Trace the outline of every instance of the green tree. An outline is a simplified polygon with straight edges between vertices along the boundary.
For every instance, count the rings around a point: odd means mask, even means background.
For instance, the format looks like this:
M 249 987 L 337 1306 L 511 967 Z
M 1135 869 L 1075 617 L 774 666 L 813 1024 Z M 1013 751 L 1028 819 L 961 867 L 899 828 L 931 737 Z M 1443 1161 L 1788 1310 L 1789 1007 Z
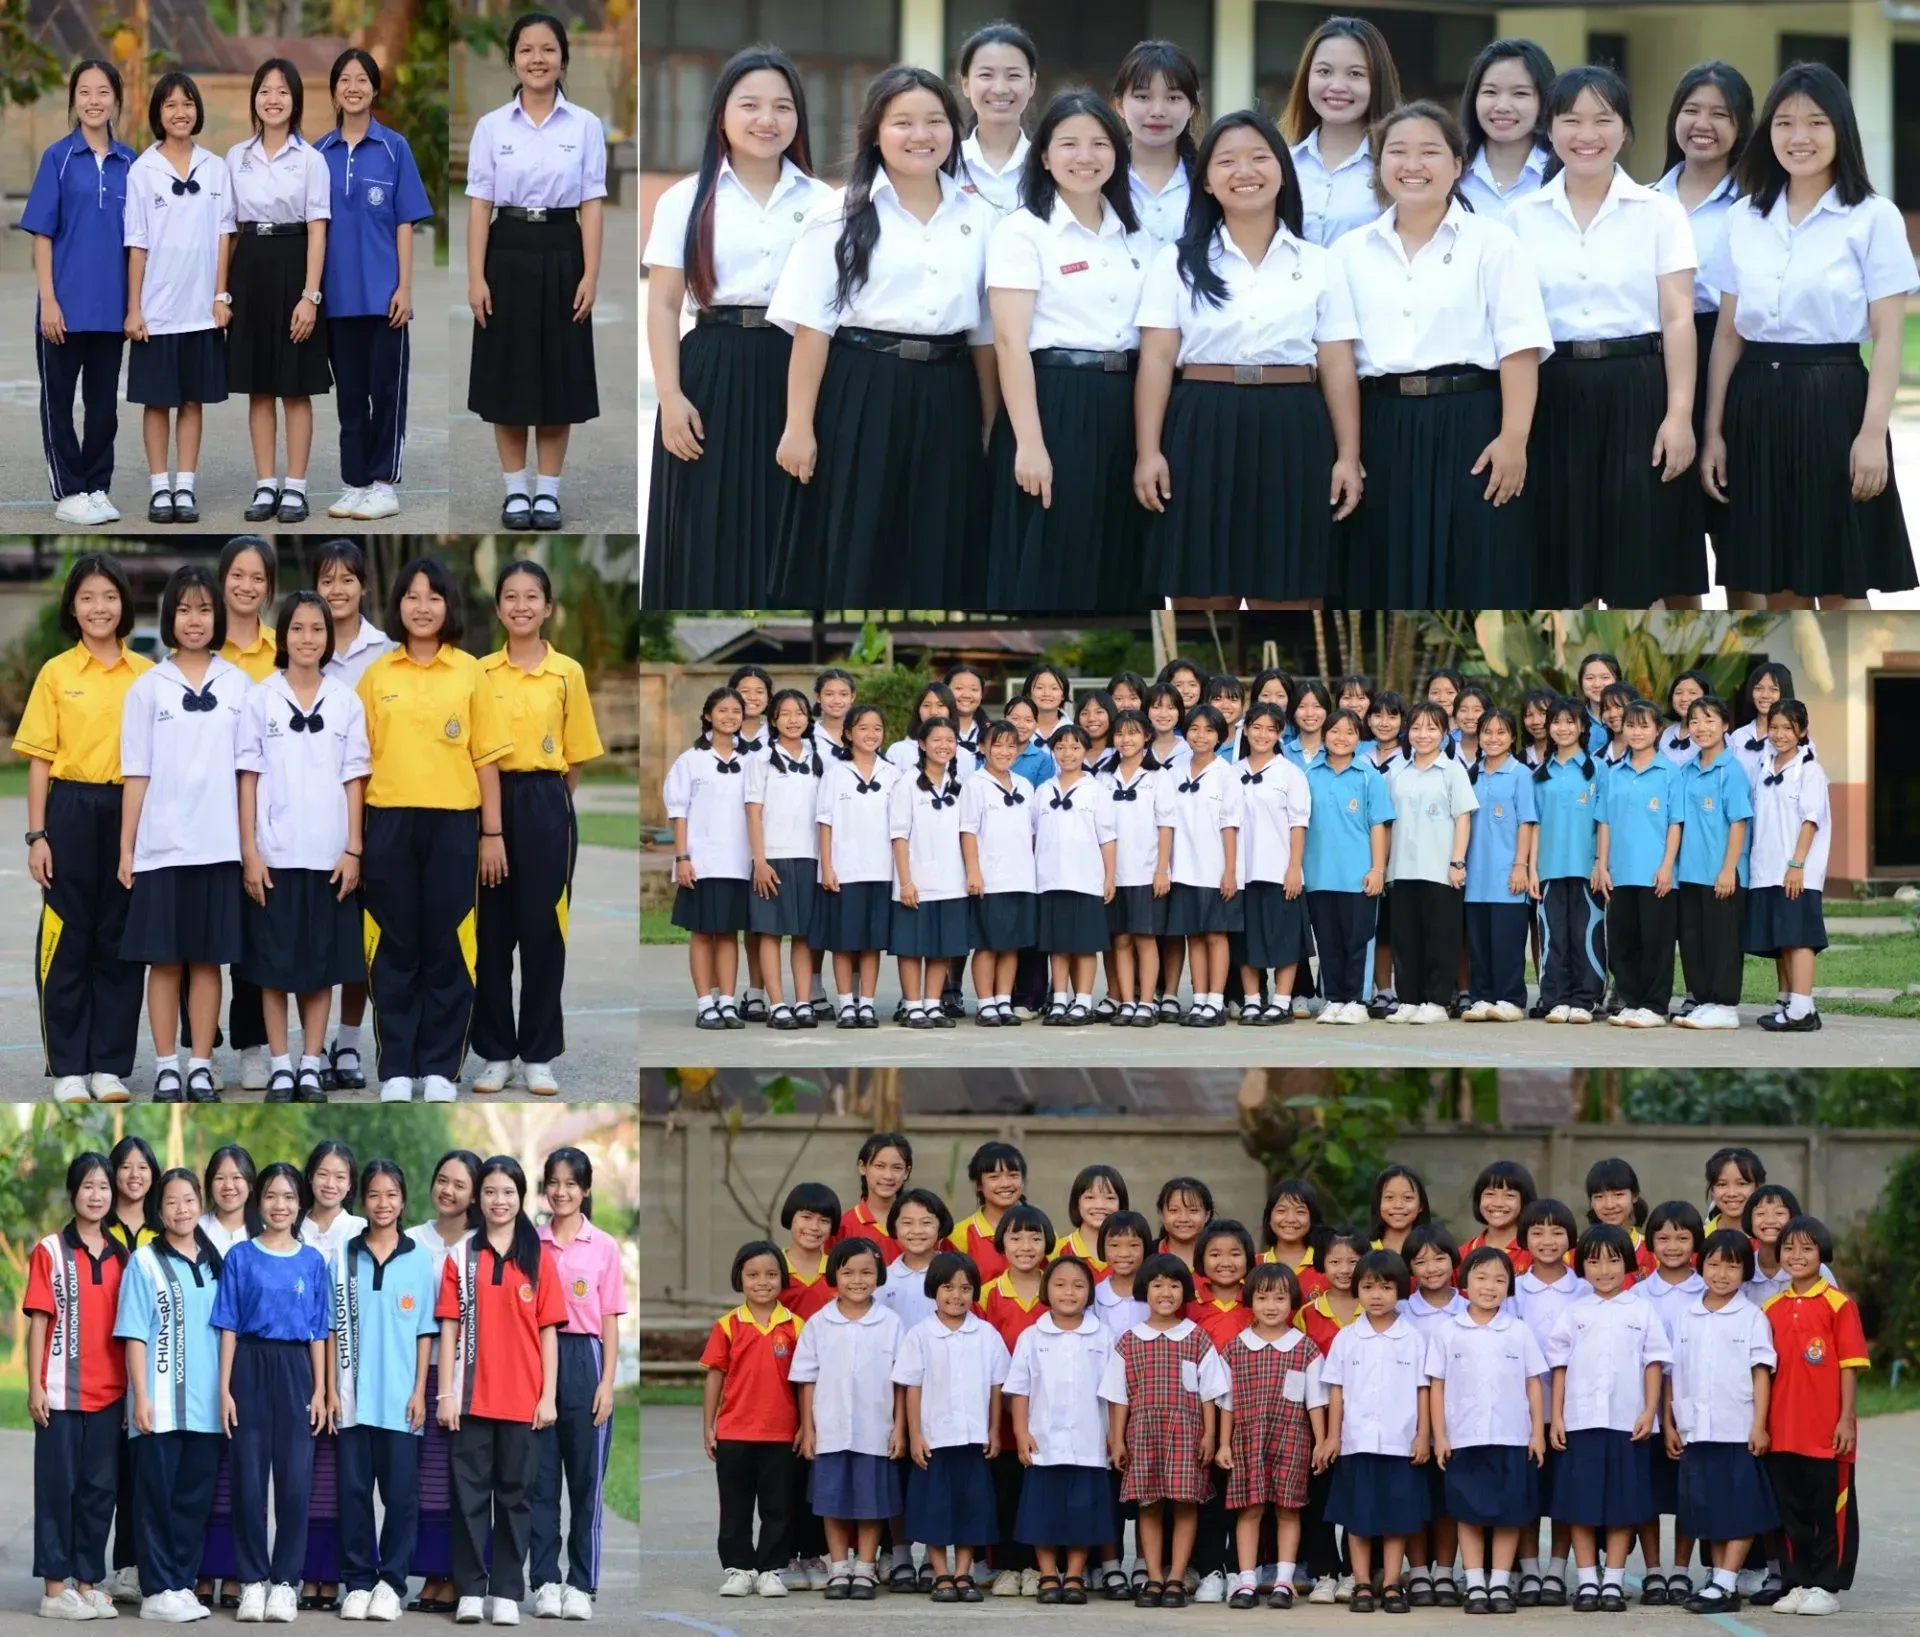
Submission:
M 1916 1239 L 1915 1225 L 1920 1222 L 1920 1149 L 1904 1155 L 1891 1169 L 1880 1200 L 1863 1231 L 1845 1248 L 1841 1277 L 1860 1294 L 1876 1367 L 1883 1368 L 1904 1359 L 1908 1368 L 1920 1367 L 1920 1239 Z
M 58 57 L 34 37 L 26 0 L 0 0 L 0 94 L 8 104 L 26 107 L 60 86 L 65 75 Z

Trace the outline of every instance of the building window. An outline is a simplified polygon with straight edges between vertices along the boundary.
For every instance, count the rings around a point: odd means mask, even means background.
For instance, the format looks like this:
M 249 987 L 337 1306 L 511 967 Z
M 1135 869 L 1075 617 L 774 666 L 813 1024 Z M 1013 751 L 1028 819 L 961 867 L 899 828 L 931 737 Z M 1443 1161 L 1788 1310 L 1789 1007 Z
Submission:
M 1178 44 L 1194 58 L 1201 72 L 1203 108 L 1211 76 L 1212 42 L 1212 0 L 1001 0 L 947 0 L 945 11 L 945 67 L 955 73 L 961 44 L 978 28 L 994 21 L 1014 22 L 1032 37 L 1039 57 L 1039 81 L 1028 126 L 1046 101 L 1059 90 L 1086 87 L 1107 94 L 1118 64 L 1138 41 L 1161 38 Z
M 808 103 L 811 144 L 816 167 L 823 172 L 841 171 L 851 148 L 853 128 L 869 81 L 897 59 L 897 0 L 651 0 L 641 38 L 640 152 L 643 170 L 683 173 L 697 168 L 705 136 L 708 102 L 723 64 L 748 42 L 769 42 L 784 51 L 800 69 Z
M 1894 172 L 1891 182 L 1892 197 L 1900 208 L 1907 211 L 1920 210 L 1920 42 L 1895 42 L 1893 63 L 1894 87 Z M 1886 179 L 1878 179 L 1884 187 Z
M 1456 109 L 1474 56 L 1494 37 L 1494 19 L 1484 12 L 1342 8 L 1342 13 L 1368 20 L 1381 30 L 1392 52 L 1405 100 L 1430 99 Z M 1288 0 L 1262 0 L 1256 7 L 1256 91 L 1261 106 L 1276 116 L 1284 107 L 1305 42 L 1328 14 L 1324 5 L 1292 3 Z
M 1587 62 L 1592 64 L 1610 67 L 1624 79 L 1629 75 L 1628 50 L 1628 38 L 1624 33 L 1589 31 L 1587 38 Z
M 1833 69 L 1844 82 L 1850 78 L 1850 40 L 1848 36 L 1793 33 L 1781 33 L 1778 42 L 1777 70 L 1781 72 L 1796 63 L 1821 63 Z

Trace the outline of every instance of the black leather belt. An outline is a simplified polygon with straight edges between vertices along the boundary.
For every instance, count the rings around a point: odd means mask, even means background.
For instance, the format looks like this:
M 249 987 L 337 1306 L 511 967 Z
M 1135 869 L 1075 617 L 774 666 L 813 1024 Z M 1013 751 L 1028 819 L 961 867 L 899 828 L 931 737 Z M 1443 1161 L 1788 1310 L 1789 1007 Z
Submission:
M 699 308 L 695 316 L 695 326 L 719 325 L 753 329 L 770 327 L 767 306 L 722 305 Z
M 535 223 L 576 219 L 578 212 L 577 207 L 525 207 L 502 205 L 496 207 L 497 216 Z
M 1034 350 L 1029 356 L 1036 367 L 1064 368 L 1101 371 L 1105 373 L 1133 374 L 1137 366 L 1138 354 L 1133 351 L 1102 351 L 1062 348 L 1049 348 Z
M 240 222 L 237 229 L 242 235 L 264 237 L 306 235 L 309 225 L 304 222 Z
M 1447 367 L 1433 372 L 1383 375 L 1362 378 L 1363 389 L 1406 397 L 1426 397 L 1475 392 L 1496 388 L 1500 382 L 1497 372 L 1475 367 Z
M 1777 368 L 1783 365 L 1805 365 L 1861 362 L 1859 347 L 1854 343 L 1804 344 L 1742 342 L 1740 361 Z
M 951 362 L 968 356 L 969 345 L 964 331 L 930 336 L 911 335 L 856 327 L 843 327 L 834 332 L 833 341 L 861 350 L 892 355 L 909 362 Z
M 1580 340 L 1555 343 L 1554 356 L 1574 361 L 1595 361 L 1610 358 L 1638 356 L 1661 353 L 1663 349 L 1663 337 L 1657 333 L 1598 340 Z

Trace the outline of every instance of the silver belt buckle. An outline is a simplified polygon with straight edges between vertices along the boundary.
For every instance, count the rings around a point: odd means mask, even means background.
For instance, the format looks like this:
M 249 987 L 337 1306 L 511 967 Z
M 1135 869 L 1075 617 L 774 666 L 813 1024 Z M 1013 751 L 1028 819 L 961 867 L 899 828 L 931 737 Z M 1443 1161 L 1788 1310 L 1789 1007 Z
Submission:
M 548 212 L 547 207 L 526 207 L 525 212 L 525 218 L 531 222 L 544 222 L 547 218 Z
M 1571 355 L 1575 360 L 1592 361 L 1606 357 L 1605 343 L 1598 341 L 1574 341 L 1568 344 Z
M 932 343 L 924 339 L 904 339 L 899 343 L 898 355 L 903 361 L 920 362 L 930 361 L 932 356 Z
M 274 232 L 277 224 L 263 221 L 252 224 L 254 233 L 258 236 L 271 236 Z
M 1400 383 L 1401 395 L 1406 396 L 1424 397 L 1428 395 L 1429 377 L 1422 375 L 1403 377 Z
M 1260 386 L 1263 381 L 1263 366 L 1256 364 L 1234 364 L 1233 385 Z
M 766 309 L 757 307 L 743 307 L 740 311 L 740 323 L 742 328 L 755 328 L 770 327 Z
M 1101 354 L 1101 366 L 1104 373 L 1127 373 L 1130 355 L 1125 352 L 1108 351 Z

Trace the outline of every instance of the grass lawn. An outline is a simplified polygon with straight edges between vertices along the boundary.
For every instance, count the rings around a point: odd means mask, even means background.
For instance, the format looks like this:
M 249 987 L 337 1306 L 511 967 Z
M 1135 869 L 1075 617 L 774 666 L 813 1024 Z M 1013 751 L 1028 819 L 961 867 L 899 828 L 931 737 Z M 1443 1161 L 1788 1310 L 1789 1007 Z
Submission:
M 1841 987 L 1905 989 L 1920 972 L 1920 932 L 1858 939 L 1850 948 L 1830 949 L 1816 958 L 1814 979 L 1816 988 Z M 1920 1019 L 1920 995 L 1903 995 L 1890 1005 L 1838 1000 L 1821 1000 L 1821 1010 L 1876 1016 Z M 1745 961 L 1742 998 L 1747 1003 L 1770 1003 L 1778 993 L 1773 962 L 1749 956 Z M 1829 931 L 1835 943 L 1847 943 L 1843 926 Z
M 576 814 L 581 844 L 614 847 L 637 851 L 640 844 L 640 829 L 638 813 L 585 811 Z
M 1891 1387 L 1882 1371 L 1870 1373 L 1857 1384 L 1857 1413 L 1863 1417 L 1885 1414 L 1920 1411 L 1920 1372 L 1905 1371 L 1898 1389 Z
M 639 1510 L 638 1478 L 639 1412 L 640 1397 L 635 1389 L 622 1390 L 616 1399 L 609 1465 L 603 1484 L 603 1496 L 610 1509 L 620 1516 L 637 1521 Z
M 678 1406 L 696 1406 L 702 1403 L 704 1388 L 697 1382 L 689 1385 L 643 1384 L 638 1388 L 638 1402 L 643 1407 Z M 21 1409 L 24 1415 L 24 1396 Z
M 1902 361 L 1902 378 L 1909 381 L 1920 381 L 1920 312 L 1910 311 L 1905 316 L 1903 332 Z
M 28 787 L 28 764 L 24 761 L 0 766 L 0 796 L 25 797 Z
M 1827 920 L 1864 917 L 1887 917 L 1911 915 L 1913 906 L 1895 901 L 1889 897 L 1864 900 L 1854 899 L 1835 900 L 1829 899 L 1823 902 L 1823 915 Z
M 643 907 L 641 913 L 640 942 L 644 945 L 686 945 L 690 940 L 687 932 L 671 923 L 669 909 Z
M 27 1408 L 27 1389 L 25 1371 L 16 1369 L 0 1372 L 0 1429 L 29 1431 L 34 1426 Z

